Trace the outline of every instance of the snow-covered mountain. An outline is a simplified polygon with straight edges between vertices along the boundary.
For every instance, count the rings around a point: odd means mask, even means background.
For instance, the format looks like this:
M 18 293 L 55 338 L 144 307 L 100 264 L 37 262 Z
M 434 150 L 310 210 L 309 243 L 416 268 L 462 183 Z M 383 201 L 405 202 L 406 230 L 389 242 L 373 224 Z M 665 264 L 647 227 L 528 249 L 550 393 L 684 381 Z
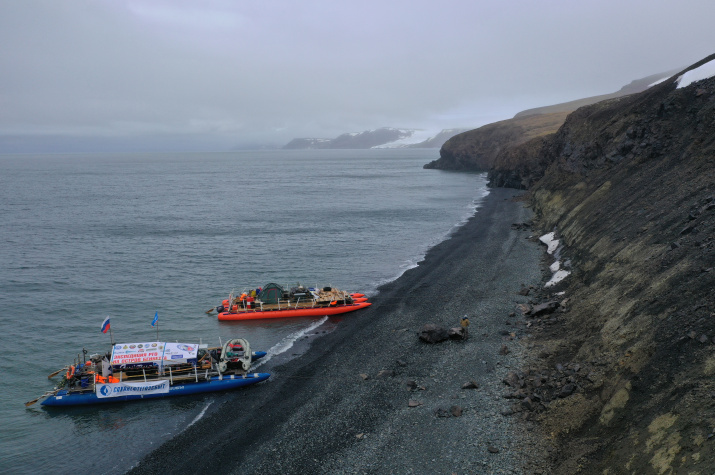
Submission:
M 414 129 L 381 128 L 358 133 L 345 133 L 333 139 L 317 138 L 300 138 L 294 139 L 282 148 L 286 149 L 357 149 L 380 148 L 440 148 L 447 139 L 467 129 L 448 129 L 440 131 Z

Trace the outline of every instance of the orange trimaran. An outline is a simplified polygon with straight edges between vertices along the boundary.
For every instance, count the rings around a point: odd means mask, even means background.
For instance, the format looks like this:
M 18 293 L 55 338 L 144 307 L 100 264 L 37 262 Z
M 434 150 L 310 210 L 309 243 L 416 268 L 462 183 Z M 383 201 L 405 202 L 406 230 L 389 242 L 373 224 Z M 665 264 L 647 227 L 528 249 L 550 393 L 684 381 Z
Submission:
M 371 306 L 364 294 L 350 293 L 329 287 L 323 287 L 322 289 L 308 288 L 299 285 L 286 292 L 281 285 L 270 283 L 263 287 L 242 292 L 239 296 L 233 293 L 217 308 L 219 321 L 233 321 L 276 318 L 335 315 L 354 311 Z

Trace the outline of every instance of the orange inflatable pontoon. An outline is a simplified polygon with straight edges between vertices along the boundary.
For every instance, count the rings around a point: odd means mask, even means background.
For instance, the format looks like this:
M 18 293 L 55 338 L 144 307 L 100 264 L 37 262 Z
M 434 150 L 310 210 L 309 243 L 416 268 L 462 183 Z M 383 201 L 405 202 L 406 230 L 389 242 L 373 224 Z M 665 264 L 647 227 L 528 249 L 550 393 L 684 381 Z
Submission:
M 322 316 L 335 315 L 354 311 L 371 306 L 370 302 L 360 302 L 358 303 L 339 305 L 325 307 L 289 308 L 266 310 L 261 311 L 260 309 L 243 311 L 239 311 L 236 313 L 224 312 L 218 314 L 218 320 L 223 321 L 234 321 L 260 319 L 313 316 Z

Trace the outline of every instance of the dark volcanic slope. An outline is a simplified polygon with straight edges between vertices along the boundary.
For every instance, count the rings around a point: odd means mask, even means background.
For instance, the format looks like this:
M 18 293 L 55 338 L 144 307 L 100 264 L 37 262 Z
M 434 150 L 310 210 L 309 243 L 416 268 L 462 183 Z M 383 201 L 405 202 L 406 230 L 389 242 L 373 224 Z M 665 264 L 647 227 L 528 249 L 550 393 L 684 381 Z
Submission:
M 381 289 L 370 309 L 345 316 L 334 332 L 319 339 L 306 354 L 275 369 L 273 378 L 260 386 L 230 394 L 230 402 L 155 451 L 135 469 L 134 473 L 255 473 L 260 474 L 379 473 L 523 473 L 524 459 L 529 453 L 528 433 L 513 419 L 500 415 L 507 402 L 501 398 L 502 379 L 510 366 L 519 365 L 520 343 L 508 336 L 512 331 L 521 334 L 514 319 L 505 324 L 516 303 L 527 299 L 517 294 L 522 284 L 537 284 L 540 280 L 539 260 L 544 250 L 526 239 L 527 232 L 511 225 L 529 219 L 530 212 L 512 199 L 514 190 L 494 190 L 476 215 L 450 239 L 433 248 L 419 266 Z M 455 327 L 463 314 L 471 315 L 470 339 L 430 345 L 418 341 L 417 333 L 426 322 Z M 438 417 L 438 410 L 449 416 L 452 407 L 461 406 L 462 416 Z M 480 389 L 462 389 L 462 384 L 475 379 Z M 409 379 L 424 389 L 408 390 Z M 503 344 L 511 348 L 508 355 L 499 354 Z M 420 405 L 408 407 L 409 400 L 416 400 Z
M 523 111 L 515 115 L 514 118 L 494 123 L 456 135 L 445 142 L 440 151 L 440 158 L 427 164 L 424 168 L 452 170 L 490 170 L 499 160 L 500 155 L 526 142 L 533 142 L 527 148 L 532 147 L 537 138 L 546 136 L 557 131 L 569 113 L 583 106 L 643 91 L 651 84 L 659 79 L 667 77 L 671 74 L 663 73 L 633 81 L 615 93 L 585 98 L 579 100 Z M 530 184 L 528 178 L 523 184 L 519 180 L 509 181 L 507 176 L 497 181 L 497 186 L 526 187 Z M 503 160 L 500 168 L 505 169 L 505 165 L 513 161 L 511 156 Z M 518 155 L 525 156 L 524 152 Z
M 715 472 L 715 200 L 715 77 L 676 90 L 675 77 L 642 93 L 581 108 L 570 115 L 557 133 L 536 146 L 530 162 L 542 164 L 543 178 L 531 187 L 534 208 L 544 231 L 558 230 L 574 267 L 574 274 L 565 282 L 566 312 L 558 324 L 538 329 L 540 350 L 536 365 L 546 369 L 565 362 L 600 368 L 592 386 L 579 389 L 572 395 L 549 403 L 541 415 L 544 430 L 563 444 L 554 462 L 556 473 L 573 473 L 577 470 L 594 473 L 698 473 Z M 715 58 L 714 54 L 693 67 Z

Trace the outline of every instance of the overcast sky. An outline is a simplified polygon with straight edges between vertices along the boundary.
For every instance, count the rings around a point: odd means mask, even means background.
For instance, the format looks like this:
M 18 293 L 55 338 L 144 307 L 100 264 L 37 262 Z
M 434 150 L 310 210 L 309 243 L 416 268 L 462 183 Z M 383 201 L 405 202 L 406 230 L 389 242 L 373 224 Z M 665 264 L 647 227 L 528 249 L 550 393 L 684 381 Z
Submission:
M 329 137 L 386 126 L 423 129 L 472 128 L 510 117 L 521 110 L 616 91 L 631 80 L 691 64 L 715 52 L 714 0 L 460 0 L 196 0 L 0 0 L 0 136 L 41 135 L 124 139 L 192 137 L 217 147 L 265 144 L 283 145 L 293 137 Z

